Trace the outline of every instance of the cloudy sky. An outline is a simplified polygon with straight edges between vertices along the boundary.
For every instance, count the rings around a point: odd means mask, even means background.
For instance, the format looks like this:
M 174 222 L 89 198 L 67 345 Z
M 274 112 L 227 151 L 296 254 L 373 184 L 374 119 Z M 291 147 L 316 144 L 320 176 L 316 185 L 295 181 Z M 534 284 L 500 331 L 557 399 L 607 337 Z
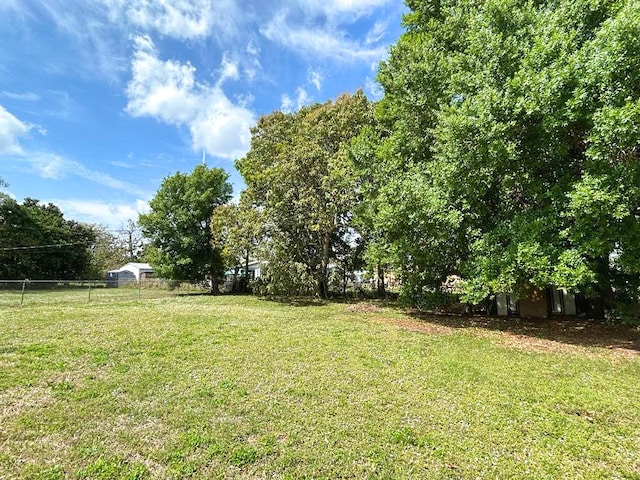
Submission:
M 406 9 L 401 0 L 1 0 L 0 7 L 0 176 L 9 182 L 8 193 L 20 201 L 27 196 L 59 205 L 68 218 L 116 227 L 143 211 L 164 177 L 179 171 L 188 172 L 206 156 L 208 165 L 221 167 L 229 172 L 236 196 L 243 187 L 242 181 L 232 162 L 248 152 L 251 127 L 259 116 L 276 110 L 293 111 L 307 104 L 325 101 L 362 87 L 370 99 L 376 99 L 381 93 L 375 82 L 377 65 L 402 32 L 401 18 Z

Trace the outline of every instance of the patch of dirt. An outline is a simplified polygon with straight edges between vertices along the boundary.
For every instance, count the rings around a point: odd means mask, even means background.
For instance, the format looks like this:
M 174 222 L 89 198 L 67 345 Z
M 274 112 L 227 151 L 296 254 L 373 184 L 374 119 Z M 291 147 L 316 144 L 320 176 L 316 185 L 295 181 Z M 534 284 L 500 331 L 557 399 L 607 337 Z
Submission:
M 453 333 L 454 329 L 453 328 L 442 325 L 418 321 L 411 319 L 381 317 L 377 317 L 373 320 L 392 326 L 398 327 L 407 330 L 432 335 L 445 335 Z
M 491 338 L 495 341 L 509 348 L 545 353 L 580 352 L 592 354 L 605 354 L 623 358 L 640 358 L 640 329 L 609 325 L 601 321 L 571 317 L 544 319 L 432 314 L 412 311 L 408 311 L 409 318 L 394 318 L 376 317 L 375 321 L 405 329 L 432 335 L 450 334 L 459 329 L 465 329 L 478 336 Z M 374 305 L 364 304 L 355 304 L 350 311 L 369 313 L 383 310 Z

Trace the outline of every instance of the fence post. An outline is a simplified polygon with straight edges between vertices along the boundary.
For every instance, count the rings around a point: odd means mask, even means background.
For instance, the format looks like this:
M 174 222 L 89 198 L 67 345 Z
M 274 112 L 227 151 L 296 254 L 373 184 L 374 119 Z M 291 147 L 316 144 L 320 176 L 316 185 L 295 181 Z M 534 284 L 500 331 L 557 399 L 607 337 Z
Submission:
M 24 295 L 26 286 L 27 279 L 24 279 L 23 282 L 22 290 L 21 295 L 21 306 L 23 306 L 24 299 Z
M 141 298 L 141 290 L 142 278 L 138 279 L 138 300 L 142 299 Z
M 89 281 L 88 284 L 89 285 L 88 290 L 88 300 L 90 303 L 91 299 L 91 281 Z

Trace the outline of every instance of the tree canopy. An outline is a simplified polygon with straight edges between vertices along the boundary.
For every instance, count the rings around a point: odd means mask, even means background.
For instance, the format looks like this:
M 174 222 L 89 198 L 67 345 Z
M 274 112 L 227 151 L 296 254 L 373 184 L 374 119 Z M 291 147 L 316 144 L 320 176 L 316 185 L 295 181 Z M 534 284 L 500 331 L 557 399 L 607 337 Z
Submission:
M 150 202 L 150 212 L 139 216 L 139 224 L 150 243 L 146 256 L 159 277 L 179 281 L 201 282 L 210 279 L 214 293 L 224 269 L 219 249 L 212 245 L 211 218 L 215 209 L 229 201 L 232 190 L 227 173 L 218 168 L 209 168 L 199 164 L 190 174 L 177 173 L 164 179 L 154 198 Z
M 52 204 L 42 204 L 38 200 L 27 198 L 21 204 L 6 195 L 0 195 L 0 279 L 65 280 L 85 278 L 91 275 L 91 248 L 95 242 L 97 233 L 93 226 L 65 219 L 59 208 Z
M 633 1 L 585 0 L 523 1 L 483 0 L 411 1 L 406 2 L 411 11 L 405 18 L 406 32 L 392 49 L 389 59 L 381 64 L 378 78 L 386 94 L 375 110 L 380 126 L 369 172 L 377 188 L 370 190 L 376 208 L 375 221 L 405 278 L 405 293 L 415 300 L 438 288 L 449 273 L 462 275 L 466 300 L 477 301 L 494 292 L 519 292 L 551 285 L 610 298 L 614 291 L 636 296 L 640 263 L 639 221 L 640 69 L 640 3 Z
M 295 113 L 287 114 L 278 112 L 262 117 L 252 131 L 251 151 L 235 164 L 247 183 L 247 193 L 256 208 L 260 209 L 265 223 L 265 240 L 262 245 L 261 259 L 265 260 L 264 277 L 272 293 L 315 293 L 322 297 L 327 297 L 329 264 L 335 257 L 337 245 L 348 232 L 356 197 L 354 176 L 348 151 L 351 142 L 364 126 L 372 122 L 372 109 L 362 91 L 352 95 L 345 95 L 332 102 L 305 107 Z

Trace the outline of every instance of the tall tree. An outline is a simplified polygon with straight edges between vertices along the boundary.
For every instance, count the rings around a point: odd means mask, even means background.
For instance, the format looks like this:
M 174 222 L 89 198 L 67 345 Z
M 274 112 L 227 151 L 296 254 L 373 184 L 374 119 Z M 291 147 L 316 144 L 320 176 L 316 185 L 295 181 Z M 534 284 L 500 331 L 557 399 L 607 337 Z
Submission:
M 336 242 L 348 232 L 355 200 L 354 177 L 348 152 L 349 144 L 362 128 L 372 121 L 372 111 L 369 103 L 361 91 L 352 96 L 345 95 L 332 102 L 305 107 L 296 113 L 288 114 L 277 112 L 261 118 L 252 131 L 252 144 L 250 152 L 235 163 L 248 185 L 248 194 L 264 216 L 266 231 L 262 259 L 266 260 L 265 273 L 274 293 L 308 293 L 312 286 L 317 295 L 324 298 L 328 295 L 328 271 L 330 262 L 334 258 Z
M 228 202 L 231 196 L 232 188 L 228 181 L 228 174 L 218 167 L 210 169 L 199 164 L 190 174 L 177 173 L 164 179 L 154 198 L 150 202 L 151 212 L 139 216 L 139 223 L 144 234 L 150 241 L 148 257 L 159 277 L 173 280 L 198 282 L 210 279 L 213 294 L 217 292 L 217 284 L 224 271 L 220 250 L 212 245 L 212 235 L 210 225 L 212 215 L 216 208 Z
M 407 30 L 380 68 L 379 79 L 386 92 L 376 114 L 386 133 L 376 145 L 375 169 L 379 187 L 374 197 L 390 199 L 375 214 L 406 278 L 406 295 L 419 302 L 426 292 L 435 291 L 448 274 L 462 274 L 467 300 L 476 301 L 494 292 L 521 292 L 554 284 L 572 290 L 610 297 L 632 278 L 639 278 L 638 205 L 639 98 L 640 6 L 636 1 L 585 0 L 511 1 L 494 0 L 410 1 L 405 23 Z M 623 288 L 637 296 L 637 288 Z

